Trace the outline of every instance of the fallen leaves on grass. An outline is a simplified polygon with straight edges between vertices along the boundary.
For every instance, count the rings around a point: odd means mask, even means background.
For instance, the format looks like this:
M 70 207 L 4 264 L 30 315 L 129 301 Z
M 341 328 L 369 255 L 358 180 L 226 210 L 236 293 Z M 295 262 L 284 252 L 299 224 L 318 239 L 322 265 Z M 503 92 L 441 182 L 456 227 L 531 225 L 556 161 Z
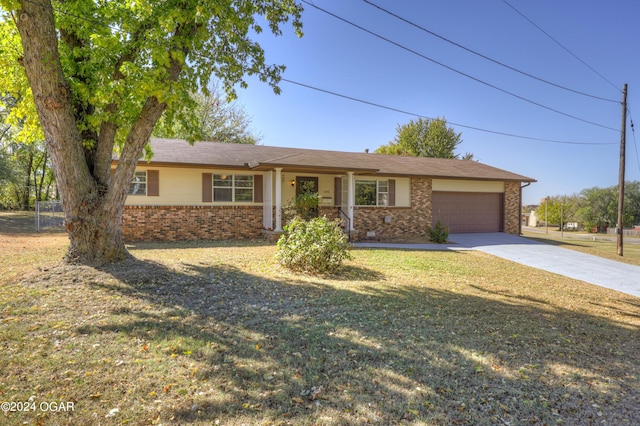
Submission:
M 82 410 L 74 413 L 73 422 L 91 424 L 101 417 L 104 424 L 286 424 L 522 424 L 586 423 L 633 424 L 640 419 L 639 344 L 640 307 L 635 299 L 476 253 L 431 253 L 366 250 L 353 252 L 355 258 L 346 268 L 346 275 L 311 279 L 290 273 L 270 262 L 273 246 L 181 243 L 176 245 L 140 245 L 133 251 L 137 259 L 99 269 L 52 263 L 1 288 L 0 391 L 5 399 L 66 397 L 77 401 Z

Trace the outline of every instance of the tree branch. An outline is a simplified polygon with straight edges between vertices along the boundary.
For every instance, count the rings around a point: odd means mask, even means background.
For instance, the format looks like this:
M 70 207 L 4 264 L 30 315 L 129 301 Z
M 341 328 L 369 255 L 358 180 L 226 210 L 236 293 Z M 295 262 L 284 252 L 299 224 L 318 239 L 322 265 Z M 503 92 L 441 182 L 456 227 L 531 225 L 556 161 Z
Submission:
M 125 201 L 130 178 L 133 174 L 142 150 L 148 141 L 155 125 L 160 118 L 167 106 L 166 102 L 161 102 L 154 96 L 150 96 L 146 101 L 138 117 L 133 124 L 129 132 L 119 160 L 113 183 L 110 189 L 109 196 L 113 199 Z M 171 43 L 196 33 L 201 26 L 198 24 L 179 24 L 171 38 L 169 44 L 173 45 L 178 43 Z M 177 82 L 185 63 L 172 57 L 166 69 L 170 83 Z M 189 52 L 189 47 L 183 45 L 181 49 L 186 59 Z
M 93 172 L 100 184 L 107 188 L 110 177 L 110 169 L 116 135 L 118 127 L 112 117 L 118 110 L 120 101 L 114 100 L 106 106 L 105 112 L 107 113 L 106 118 L 100 125 L 97 138 L 95 158 L 95 168 Z M 133 62 L 140 51 L 139 46 L 140 37 L 149 29 L 149 23 L 143 23 L 133 34 L 128 48 L 123 49 L 125 52 L 119 57 L 114 66 L 112 77 L 114 81 L 124 80 L 125 76 L 121 71 L 122 65 L 127 62 Z

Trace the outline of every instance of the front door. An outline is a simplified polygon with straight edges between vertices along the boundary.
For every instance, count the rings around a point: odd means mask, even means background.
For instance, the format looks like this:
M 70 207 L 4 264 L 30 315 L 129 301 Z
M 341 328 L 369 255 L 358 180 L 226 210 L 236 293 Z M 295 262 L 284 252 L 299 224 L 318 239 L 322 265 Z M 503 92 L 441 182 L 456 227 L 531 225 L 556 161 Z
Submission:
M 309 218 L 318 217 L 318 196 L 319 192 L 318 187 L 318 177 L 298 176 L 296 178 L 296 203 L 299 209 L 303 211 L 303 216 Z M 300 197 L 304 195 L 315 195 L 315 197 Z

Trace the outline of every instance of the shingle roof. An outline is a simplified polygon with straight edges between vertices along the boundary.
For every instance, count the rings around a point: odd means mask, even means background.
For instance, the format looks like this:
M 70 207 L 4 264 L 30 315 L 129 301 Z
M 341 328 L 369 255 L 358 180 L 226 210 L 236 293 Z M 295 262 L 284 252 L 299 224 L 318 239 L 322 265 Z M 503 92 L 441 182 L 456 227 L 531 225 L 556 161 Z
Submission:
M 209 142 L 198 142 L 191 146 L 183 140 L 152 138 L 150 144 L 154 154 L 151 161 L 152 165 L 170 165 L 186 167 L 220 167 L 251 170 L 271 170 L 276 167 L 282 167 L 284 171 L 319 171 L 340 173 L 350 171 L 362 174 L 372 174 L 394 176 L 425 176 L 439 178 L 497 180 L 504 180 L 526 182 L 536 182 L 534 179 L 473 161 L 399 156 L 377 154 L 266 146 Z

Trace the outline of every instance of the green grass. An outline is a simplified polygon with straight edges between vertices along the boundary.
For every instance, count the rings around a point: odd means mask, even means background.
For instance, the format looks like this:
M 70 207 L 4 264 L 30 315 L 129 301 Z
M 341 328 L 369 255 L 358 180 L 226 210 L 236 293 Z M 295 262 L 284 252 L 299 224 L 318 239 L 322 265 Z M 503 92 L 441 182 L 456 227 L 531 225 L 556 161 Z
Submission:
M 524 236 L 528 238 L 593 255 L 609 259 L 640 266 L 640 241 L 636 238 L 627 238 L 623 240 L 623 256 L 617 255 L 617 244 L 615 240 L 615 235 L 591 234 L 574 234 L 570 232 L 565 232 L 563 237 L 557 232 L 552 232 L 547 234 L 536 232 L 525 232 Z
M 101 424 L 294 425 L 397 424 L 631 424 L 640 423 L 640 299 L 474 252 L 431 252 L 384 250 L 353 250 L 353 257 L 337 275 L 312 277 L 287 272 L 274 259 L 275 246 L 262 243 L 225 243 L 137 244 L 129 248 L 137 260 L 101 269 L 59 264 L 66 242 L 61 236 L 0 236 L 3 272 L 0 284 L 0 401 L 73 402 L 75 410 L 69 413 L 42 412 L 0 413 L 1 424 Z

